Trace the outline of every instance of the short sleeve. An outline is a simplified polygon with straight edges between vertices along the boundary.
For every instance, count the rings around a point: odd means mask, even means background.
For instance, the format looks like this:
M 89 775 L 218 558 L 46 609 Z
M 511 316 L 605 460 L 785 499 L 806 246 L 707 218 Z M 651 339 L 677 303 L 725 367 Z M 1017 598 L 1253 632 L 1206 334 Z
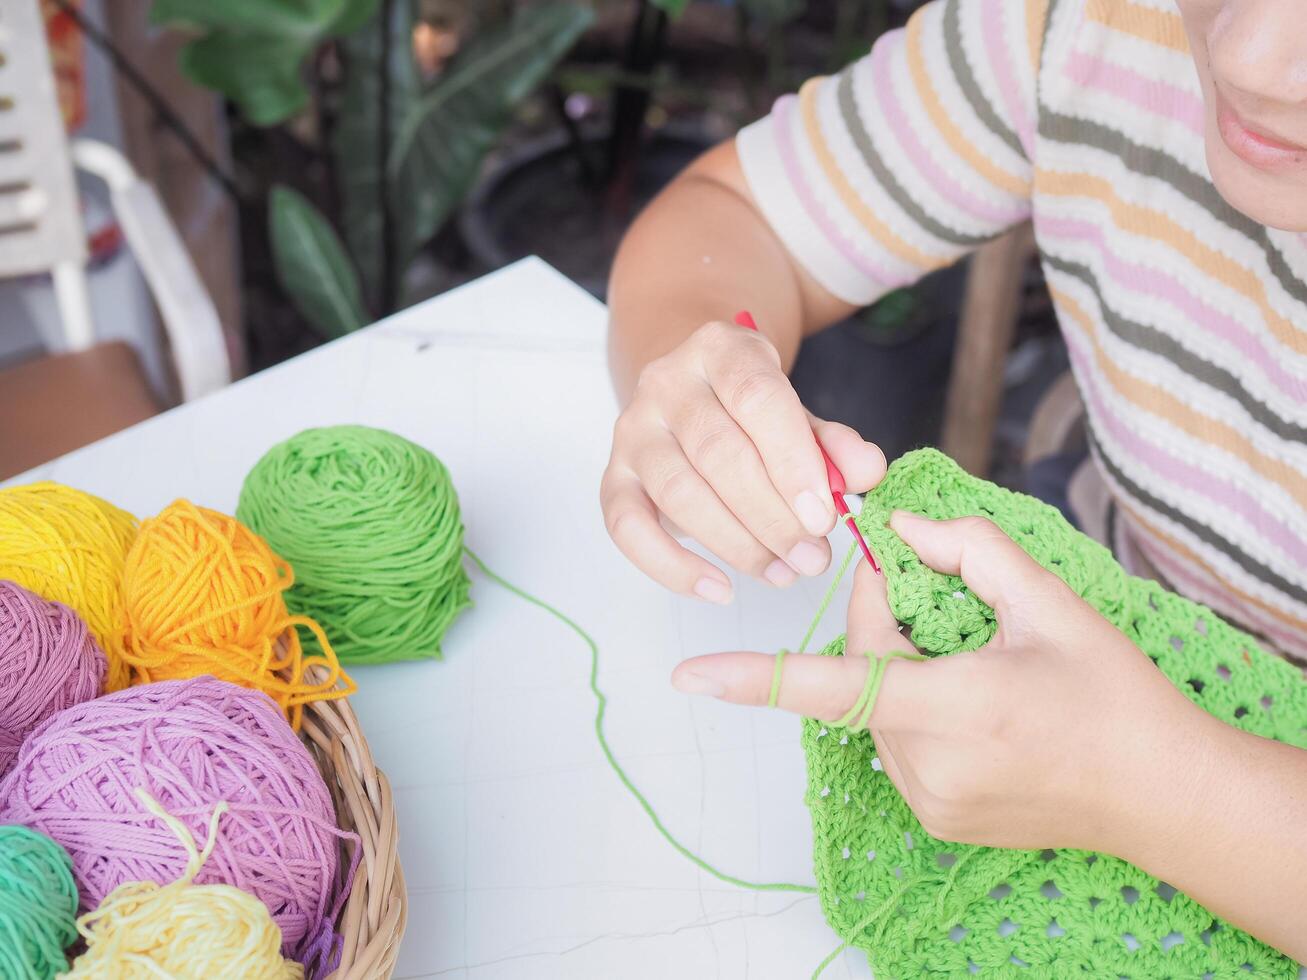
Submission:
M 833 295 L 860 306 L 947 264 L 1029 218 L 1038 67 L 1046 0 L 934 0 L 918 10 L 905 28 L 882 35 L 869 54 L 836 76 L 812 79 L 796 94 L 780 98 L 769 115 L 741 131 L 736 144 L 746 179 L 766 220 L 799 263 Z

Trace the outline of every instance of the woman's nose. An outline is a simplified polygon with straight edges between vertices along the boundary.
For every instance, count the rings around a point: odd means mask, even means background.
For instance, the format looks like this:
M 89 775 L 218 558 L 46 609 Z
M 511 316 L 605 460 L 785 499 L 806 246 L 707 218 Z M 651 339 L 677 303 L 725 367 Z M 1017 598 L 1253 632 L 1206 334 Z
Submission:
M 1302 0 L 1226 0 L 1212 22 L 1208 42 L 1212 73 L 1223 88 L 1269 102 L 1307 105 L 1307 3 Z

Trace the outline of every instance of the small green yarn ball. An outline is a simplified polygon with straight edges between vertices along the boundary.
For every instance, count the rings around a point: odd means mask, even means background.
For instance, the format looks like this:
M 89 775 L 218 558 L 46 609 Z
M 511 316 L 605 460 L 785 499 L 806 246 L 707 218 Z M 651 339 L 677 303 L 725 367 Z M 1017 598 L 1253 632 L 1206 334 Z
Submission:
M 292 565 L 296 581 L 285 597 L 290 611 L 318 620 L 341 661 L 365 664 L 440 657 L 443 634 L 468 602 L 469 580 L 462 563 L 464 530 L 457 496 L 447 468 L 429 451 L 393 433 L 360 425 L 308 429 L 270 449 L 245 477 L 236 515 Z
M 64 950 L 77 939 L 76 921 L 78 897 L 72 873 L 71 859 L 62 847 L 41 833 L 22 826 L 0 826 L 0 976 L 10 980 L 48 980 L 69 967 Z

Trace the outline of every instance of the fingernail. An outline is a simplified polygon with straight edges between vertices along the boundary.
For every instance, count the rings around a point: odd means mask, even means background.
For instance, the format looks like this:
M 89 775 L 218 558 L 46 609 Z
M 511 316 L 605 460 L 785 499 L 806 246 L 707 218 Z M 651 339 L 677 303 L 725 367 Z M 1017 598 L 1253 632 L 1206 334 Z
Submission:
M 792 548 L 787 557 L 789 564 L 802 573 L 809 576 L 815 576 L 821 574 L 825 569 L 827 563 L 825 555 L 818 546 L 809 542 L 801 541 Z
M 768 566 L 764 572 L 764 578 L 773 585 L 782 588 L 791 585 L 798 577 L 793 568 L 778 558 Z
M 673 675 L 673 686 L 679 691 L 686 694 L 719 697 L 725 694 L 725 687 L 716 679 L 692 672 L 680 672 Z
M 695 583 L 693 591 L 699 597 L 707 601 L 719 604 L 728 604 L 732 597 L 732 590 L 730 586 L 716 579 L 706 576 L 701 578 Z
M 824 503 L 818 495 L 806 489 L 796 497 L 794 503 L 794 511 L 807 531 L 815 535 L 824 535 L 829 528 L 833 511 L 829 504 Z

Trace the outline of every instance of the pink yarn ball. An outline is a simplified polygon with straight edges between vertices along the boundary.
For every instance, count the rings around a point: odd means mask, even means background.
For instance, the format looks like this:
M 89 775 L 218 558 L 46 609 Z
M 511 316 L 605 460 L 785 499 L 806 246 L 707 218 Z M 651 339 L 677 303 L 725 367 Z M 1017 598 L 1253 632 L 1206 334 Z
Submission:
M 29 736 L 10 775 L 0 785 L 0 823 L 19 823 L 41 831 L 70 852 L 83 910 L 94 909 L 114 887 L 133 881 L 173 882 L 185 871 L 186 854 L 172 830 L 143 809 L 133 790 L 141 786 L 188 827 L 202 848 L 215 804 L 226 801 L 228 808 L 219 825 L 217 846 L 196 881 L 231 884 L 262 899 L 282 933 L 284 956 L 321 967 L 332 959 L 338 943 L 332 923 L 345 890 L 338 879 L 340 839 L 357 839 L 337 829 L 332 799 L 316 764 L 273 701 L 264 694 L 206 676 L 135 687 L 66 709 Z
M 46 600 L 11 581 L 1 580 L 0 585 L 0 778 L 9 771 L 22 743 L 35 727 L 60 710 L 98 696 L 102 688 L 107 668 L 106 656 L 89 633 L 86 623 L 66 605 Z

